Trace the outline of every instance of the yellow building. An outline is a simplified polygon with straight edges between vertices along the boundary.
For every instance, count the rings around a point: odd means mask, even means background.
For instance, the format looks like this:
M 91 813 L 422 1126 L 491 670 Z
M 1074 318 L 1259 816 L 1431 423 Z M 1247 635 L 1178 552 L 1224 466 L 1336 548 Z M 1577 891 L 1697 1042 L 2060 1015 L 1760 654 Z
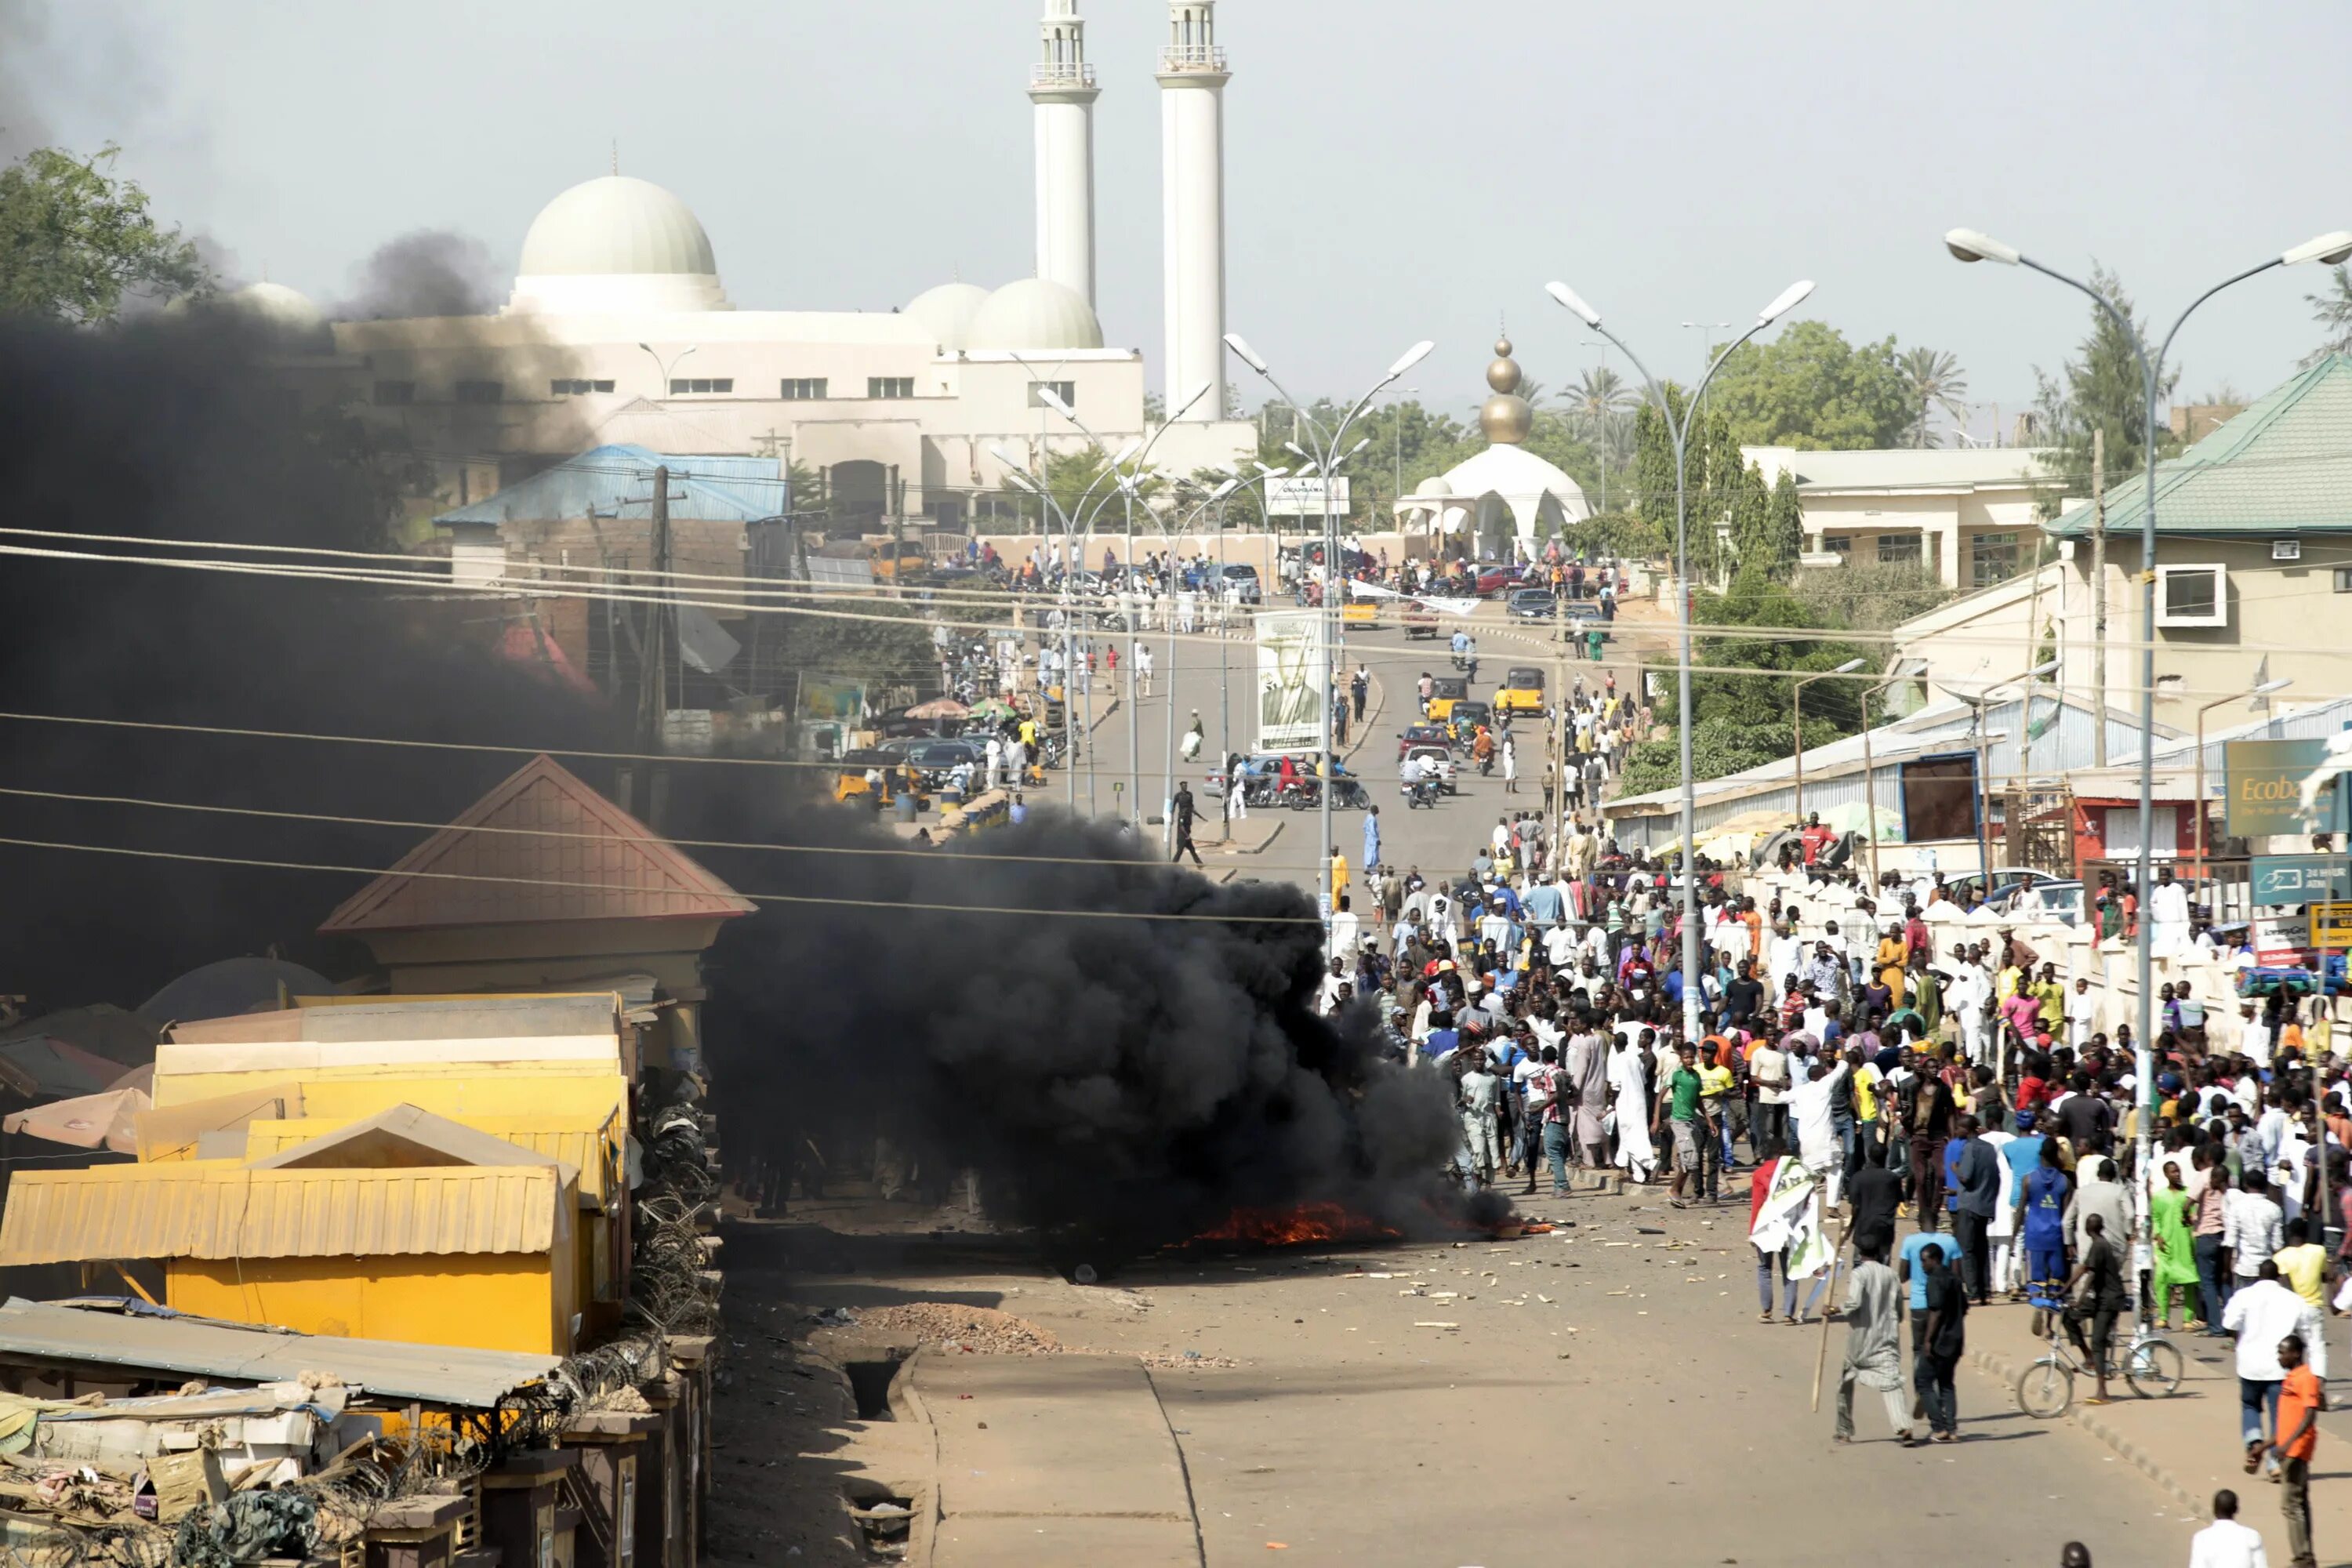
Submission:
M 188 1313 L 325 1334 L 564 1355 L 580 1336 L 582 1268 L 577 1168 L 404 1105 L 252 1161 L 206 1159 L 18 1173 L 0 1222 L 0 1267 L 63 1262 L 161 1262 L 166 1305 Z

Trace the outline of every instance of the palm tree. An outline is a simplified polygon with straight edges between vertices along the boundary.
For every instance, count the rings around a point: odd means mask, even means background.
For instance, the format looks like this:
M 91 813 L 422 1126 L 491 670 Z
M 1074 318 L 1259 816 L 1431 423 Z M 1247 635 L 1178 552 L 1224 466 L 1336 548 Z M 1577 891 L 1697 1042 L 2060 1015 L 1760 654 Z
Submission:
M 1933 410 L 1940 406 L 1957 422 L 1965 423 L 1966 378 L 1954 354 L 1922 346 L 1905 351 L 1897 363 L 1918 412 L 1911 431 L 1915 447 L 1927 447 L 1932 444 L 1929 420 Z
M 1590 439 L 1598 441 L 1611 420 L 1631 410 L 1639 399 L 1614 370 L 1603 366 L 1587 369 L 1564 395 L 1570 413 Z
M 2344 264 L 2332 268 L 2332 292 L 2306 296 L 2306 302 L 2314 307 L 2314 317 L 2326 335 L 2321 345 L 2300 362 L 2300 368 L 2307 368 L 2331 353 L 2352 353 L 2352 274 Z

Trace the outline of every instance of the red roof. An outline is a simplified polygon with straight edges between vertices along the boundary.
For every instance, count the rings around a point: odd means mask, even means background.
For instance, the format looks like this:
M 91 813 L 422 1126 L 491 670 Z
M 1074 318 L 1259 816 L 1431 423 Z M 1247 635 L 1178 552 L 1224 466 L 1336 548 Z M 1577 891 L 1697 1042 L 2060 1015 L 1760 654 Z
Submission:
M 724 918 L 751 912 L 755 907 L 691 858 L 544 754 L 538 756 L 334 911 L 320 929 L 323 931 L 364 931 L 570 921 Z

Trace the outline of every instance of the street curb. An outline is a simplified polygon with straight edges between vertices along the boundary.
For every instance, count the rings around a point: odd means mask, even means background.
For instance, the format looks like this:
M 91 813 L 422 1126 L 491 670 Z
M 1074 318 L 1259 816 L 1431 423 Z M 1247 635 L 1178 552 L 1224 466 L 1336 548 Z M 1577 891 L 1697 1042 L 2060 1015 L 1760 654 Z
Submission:
M 1237 852 L 1244 855 L 1255 856 L 1263 854 L 1280 835 L 1286 823 L 1286 819 L 1276 821 L 1271 832 L 1253 848 L 1243 849 Z
M 2195 1494 L 2174 1475 L 2142 1449 L 2139 1446 L 2078 1402 L 2060 1419 L 2084 1431 L 2137 1469 L 2187 1509 L 2192 1518 L 2203 1515 L 2210 1501 Z M 2018 1370 L 2005 1355 L 1973 1348 L 1967 1354 L 1979 1371 L 1997 1379 L 2011 1404 L 2015 1405 L 2014 1386 Z
M 1354 725 L 1353 731 L 1356 737 L 1352 744 L 1341 752 L 1342 760 L 1353 760 L 1381 721 L 1385 703 L 1385 684 L 1378 676 L 1371 676 L 1368 682 L 1370 697 L 1364 719 Z
M 1115 693 L 1103 711 L 1087 726 L 1087 732 L 1090 734 L 1110 720 L 1112 716 L 1119 710 L 1123 700 Z

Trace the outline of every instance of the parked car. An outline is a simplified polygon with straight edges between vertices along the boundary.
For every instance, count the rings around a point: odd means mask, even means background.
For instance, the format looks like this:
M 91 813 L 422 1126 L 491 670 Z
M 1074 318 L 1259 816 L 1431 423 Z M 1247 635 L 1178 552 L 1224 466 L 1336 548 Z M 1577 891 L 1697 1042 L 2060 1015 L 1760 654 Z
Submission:
M 1554 618 L 1557 612 L 1557 600 L 1547 588 L 1521 588 L 1512 591 L 1507 601 L 1507 614 L 1511 618 L 1528 620 L 1547 620 Z
M 1228 563 L 1222 568 L 1221 575 L 1224 584 L 1236 590 L 1241 603 L 1251 605 L 1261 604 L 1263 595 L 1262 585 L 1255 567 L 1244 563 Z
M 2010 896 L 2021 889 L 2060 879 L 2053 875 L 2024 868 L 2006 868 L 1993 869 L 1985 901 L 1998 911 L 2006 902 Z M 1988 888 L 1984 873 L 1973 873 L 1952 880 L 1948 885 L 1955 900 L 1964 901 L 1969 892 Z
M 2002 911 L 2019 919 L 2055 920 L 2070 925 L 2081 924 L 2084 916 L 2085 896 L 2084 885 L 2079 879 L 2042 879 L 2030 885 L 2021 886 L 2005 894 L 2000 907 Z
M 1439 621 L 1436 613 L 1421 601 L 1412 600 L 1405 603 L 1401 614 L 1401 620 L 1407 638 L 1436 638 L 1439 635 Z
M 1426 771 L 1433 771 L 1441 792 L 1447 795 L 1458 794 L 1455 762 L 1450 749 L 1443 744 L 1424 744 L 1408 747 L 1403 756 L 1419 760 Z
M 1483 597 L 1497 594 L 1518 578 L 1519 570 L 1517 566 L 1491 565 L 1476 568 L 1473 593 Z

